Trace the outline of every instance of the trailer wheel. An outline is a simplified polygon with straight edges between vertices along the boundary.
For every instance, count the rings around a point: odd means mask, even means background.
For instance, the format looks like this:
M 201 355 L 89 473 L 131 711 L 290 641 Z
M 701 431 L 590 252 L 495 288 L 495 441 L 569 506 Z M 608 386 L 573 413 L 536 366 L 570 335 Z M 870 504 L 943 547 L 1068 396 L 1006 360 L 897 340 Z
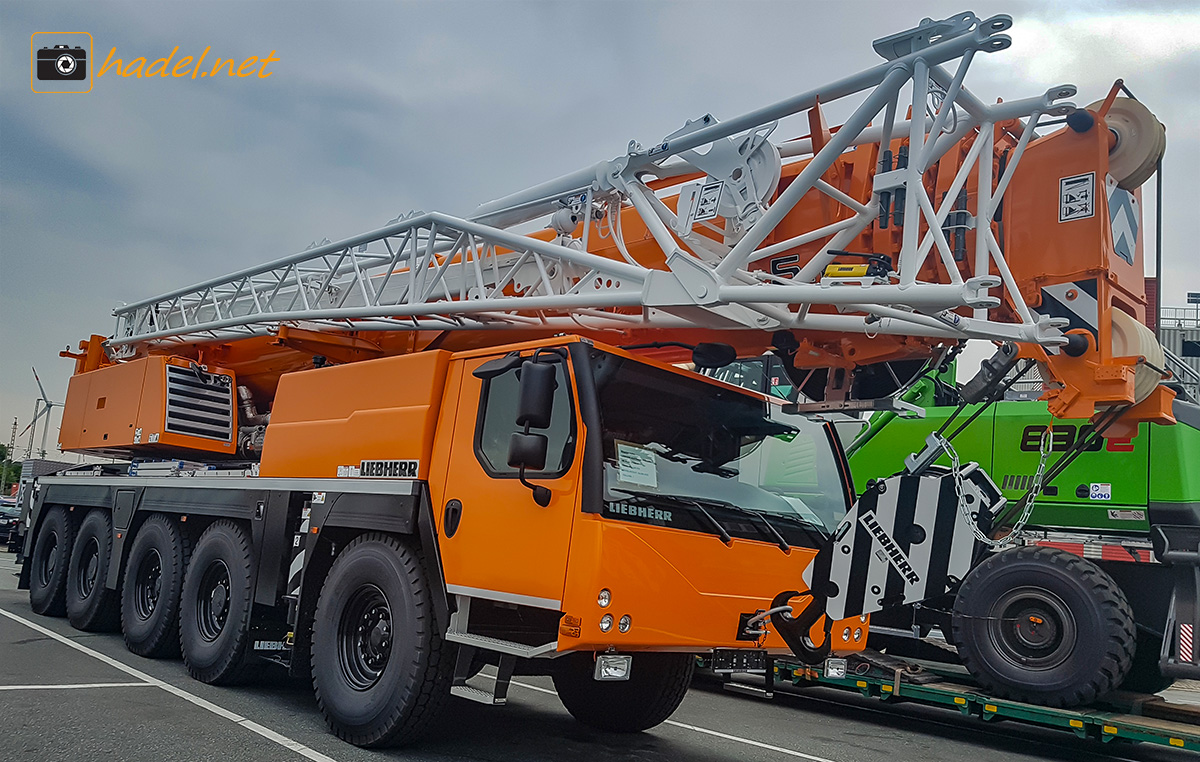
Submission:
M 190 553 L 188 538 L 170 518 L 160 514 L 151 514 L 135 533 L 123 577 L 121 600 L 121 627 L 127 649 L 131 652 L 147 658 L 163 658 L 179 655 L 178 621 L 179 605 L 184 575 Z
M 221 520 L 210 525 L 198 539 L 184 580 L 179 619 L 181 651 L 185 665 L 193 678 L 209 684 L 230 684 L 241 680 L 249 666 L 250 622 L 252 603 L 252 557 L 250 540 L 240 525 L 228 520 Z
M 71 551 L 74 543 L 75 527 L 65 506 L 53 506 L 47 512 L 38 530 L 31 558 L 30 591 L 31 607 L 35 613 L 48 616 L 63 616 L 66 612 L 66 591 Z
M 952 635 L 964 665 L 984 688 L 1004 698 L 1058 707 L 1088 704 L 1118 686 L 1129 670 L 1135 644 L 1135 626 L 1132 612 L 1121 590 L 1105 572 L 1091 562 L 1067 552 L 1050 548 L 1025 547 L 990 555 L 967 576 L 955 600 Z
M 696 660 L 692 654 L 659 653 L 639 653 L 634 656 L 630 678 L 626 681 L 596 681 L 593 676 L 595 661 L 591 653 L 575 653 L 557 659 L 553 680 L 560 699 L 570 714 L 581 723 L 601 730 L 626 733 L 642 731 L 657 726 L 670 717 L 682 702 L 690 684 Z
M 437 630 L 430 590 L 418 552 L 391 536 L 374 533 L 357 537 L 338 555 L 323 585 L 314 617 L 311 666 L 316 697 L 321 711 L 332 732 L 345 741 L 361 746 L 376 747 L 411 742 L 423 734 L 448 702 L 454 655 Z
M 108 511 L 95 509 L 88 513 L 79 527 L 71 552 L 66 594 L 66 614 L 74 629 L 85 631 L 113 631 L 120 625 L 120 602 L 117 591 L 106 588 L 106 578 L 112 555 L 112 530 Z

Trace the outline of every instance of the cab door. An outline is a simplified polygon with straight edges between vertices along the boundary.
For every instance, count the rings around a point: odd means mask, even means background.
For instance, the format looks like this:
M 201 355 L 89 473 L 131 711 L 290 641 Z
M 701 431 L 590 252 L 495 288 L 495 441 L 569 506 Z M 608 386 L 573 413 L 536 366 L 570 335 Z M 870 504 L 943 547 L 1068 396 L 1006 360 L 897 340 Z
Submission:
M 478 378 L 473 372 L 494 356 L 465 360 L 441 506 L 434 506 L 439 526 L 441 559 L 449 592 L 555 610 L 561 608 L 573 519 L 578 508 L 582 448 L 578 443 L 582 429 L 577 414 L 571 373 L 566 358 L 554 358 L 555 380 L 550 426 L 533 431 L 548 437 L 545 469 L 525 472 L 526 481 L 550 489 L 550 501 L 543 507 L 536 503 L 531 489 L 520 481 L 518 469 L 507 466 L 511 434 L 524 429 L 516 424 L 520 388 L 518 365 L 490 378 Z

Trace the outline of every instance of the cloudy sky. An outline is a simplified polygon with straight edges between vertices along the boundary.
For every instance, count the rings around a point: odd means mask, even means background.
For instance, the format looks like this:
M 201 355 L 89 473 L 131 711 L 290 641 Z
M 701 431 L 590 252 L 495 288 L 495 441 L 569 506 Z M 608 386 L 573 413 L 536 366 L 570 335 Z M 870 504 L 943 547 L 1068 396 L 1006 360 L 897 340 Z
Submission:
M 466 214 L 483 201 L 621 153 L 631 137 L 647 145 L 706 111 L 726 118 L 876 64 L 870 40 L 915 26 L 923 16 L 945 18 L 969 6 L 982 17 L 1005 12 L 1015 17 L 1010 51 L 977 57 L 968 86 L 984 99 L 1029 97 L 1060 83 L 1078 84 L 1080 106 L 1102 97 L 1120 76 L 1169 129 L 1164 208 L 1165 304 L 1181 304 L 1186 290 L 1200 290 L 1200 259 L 1190 230 L 1200 205 L 1200 10 L 1189 2 L 866 2 L 429 2 L 71 3 L 0 0 L 0 441 L 7 441 L 12 419 L 26 426 L 36 390 L 29 367 L 36 365 L 52 399 L 63 399 L 72 365 L 56 353 L 90 334 L 113 331 L 112 307 L 297 251 L 322 238 L 337 239 L 373 228 L 412 208 Z M 268 79 L 124 79 L 108 74 L 85 96 L 33 95 L 28 72 L 31 33 L 90 31 L 95 68 L 115 46 L 119 58 L 197 55 L 211 45 L 213 57 L 279 56 Z

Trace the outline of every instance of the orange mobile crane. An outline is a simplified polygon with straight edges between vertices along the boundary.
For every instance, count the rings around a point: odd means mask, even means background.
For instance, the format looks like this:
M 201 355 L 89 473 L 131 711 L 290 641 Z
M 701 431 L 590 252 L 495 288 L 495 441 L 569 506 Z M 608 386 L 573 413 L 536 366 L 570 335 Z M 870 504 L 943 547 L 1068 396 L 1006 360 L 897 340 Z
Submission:
M 192 676 L 214 684 L 240 679 L 251 656 L 267 657 L 310 675 L 331 730 L 354 744 L 378 745 L 415 739 L 452 694 L 501 705 L 513 672 L 551 674 L 565 706 L 581 721 L 612 730 L 641 730 L 665 720 L 682 700 L 697 652 L 724 669 L 767 669 L 770 655 L 791 652 L 810 662 L 863 650 L 871 612 L 952 591 L 991 537 L 1004 500 L 980 468 L 930 465 L 948 446 L 942 439 L 851 507 L 853 489 L 831 425 L 693 372 L 771 350 L 820 408 L 889 407 L 897 391 L 970 337 L 1002 342 L 973 387 L 982 400 L 1021 358 L 1040 367 L 1056 414 L 1170 422 L 1171 391 L 1161 384 L 1162 350 L 1140 322 L 1145 311 L 1136 191 L 1164 150 L 1162 126 L 1136 101 L 1111 97 L 1084 110 L 1066 101 L 1076 90 L 1064 85 L 1032 98 L 986 106 L 962 85 L 973 56 L 1007 48 L 1010 18 L 964 14 L 875 41 L 884 62 L 857 75 L 724 122 L 705 114 L 659 142 L 482 206 L 469 218 L 415 212 L 383 228 L 118 309 L 115 333 L 81 342 L 64 410 L 62 449 L 132 460 L 42 479 L 31 493 L 22 577 L 38 613 L 64 614 L 81 630 L 120 626 L 130 651 L 154 657 L 180 650 Z M 857 94 L 861 101 L 839 129 L 826 126 L 824 105 Z M 807 138 L 772 143 L 780 119 L 807 117 Z M 898 119 L 902 87 L 911 82 L 911 114 Z M 485 663 L 498 668 L 492 683 L 471 682 Z M 545 220 L 545 231 L 523 236 L 511 228 Z

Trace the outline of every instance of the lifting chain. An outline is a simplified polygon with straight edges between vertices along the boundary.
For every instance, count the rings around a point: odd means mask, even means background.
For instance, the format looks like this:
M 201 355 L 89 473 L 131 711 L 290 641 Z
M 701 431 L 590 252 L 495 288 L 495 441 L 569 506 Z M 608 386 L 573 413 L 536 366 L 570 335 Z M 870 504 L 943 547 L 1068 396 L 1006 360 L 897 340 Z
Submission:
M 993 549 L 999 549 L 1007 547 L 1018 540 L 1032 513 L 1036 498 L 1040 493 L 1049 455 L 1053 448 L 1053 425 L 1051 422 L 1044 430 L 1041 438 L 1039 450 L 1039 461 L 1032 485 L 1023 500 L 1024 504 L 1021 514 L 1010 532 L 999 540 L 993 539 L 982 532 L 978 527 L 976 517 L 972 515 L 966 498 L 960 461 L 956 451 L 948 440 L 938 432 L 934 436 L 951 460 L 951 471 L 954 481 L 957 498 L 958 509 L 971 529 L 975 539 Z

